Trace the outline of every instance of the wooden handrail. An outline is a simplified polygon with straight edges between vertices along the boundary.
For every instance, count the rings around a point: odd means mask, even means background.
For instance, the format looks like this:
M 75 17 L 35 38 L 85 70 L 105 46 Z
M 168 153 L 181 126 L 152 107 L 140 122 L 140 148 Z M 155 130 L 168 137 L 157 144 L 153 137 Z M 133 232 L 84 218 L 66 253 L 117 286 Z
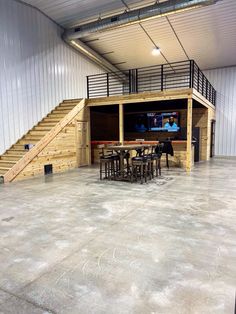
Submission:
M 4 178 L 4 183 L 7 183 L 12 181 L 39 153 L 53 140 L 66 125 L 72 121 L 79 112 L 85 108 L 86 104 L 86 100 L 82 99 L 68 114 L 49 131 L 41 140 L 22 157 L 14 166 L 5 173 Z

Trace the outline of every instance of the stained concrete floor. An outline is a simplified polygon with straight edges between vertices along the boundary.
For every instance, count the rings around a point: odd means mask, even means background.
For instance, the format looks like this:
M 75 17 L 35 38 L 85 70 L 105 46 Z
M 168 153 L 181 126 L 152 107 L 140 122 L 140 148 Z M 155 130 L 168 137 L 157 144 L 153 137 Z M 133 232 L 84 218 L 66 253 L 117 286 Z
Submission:
M 236 160 L 215 160 L 211 162 L 199 164 L 189 176 L 182 171 L 174 169 L 163 171 L 163 177 L 145 185 L 116 182 L 99 182 L 97 168 L 83 168 L 63 174 L 0 186 L 0 313 L 41 314 L 52 313 L 81 314 L 85 313 L 134 314 L 212 314 L 234 313 L 236 273 L 235 219 L 236 205 Z

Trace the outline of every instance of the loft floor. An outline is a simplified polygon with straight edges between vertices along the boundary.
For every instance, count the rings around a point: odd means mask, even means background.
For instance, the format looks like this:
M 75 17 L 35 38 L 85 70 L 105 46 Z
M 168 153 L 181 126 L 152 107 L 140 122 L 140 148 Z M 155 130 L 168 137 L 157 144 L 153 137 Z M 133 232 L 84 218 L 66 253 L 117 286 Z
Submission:
M 20 309 L 23 314 L 46 313 L 143 313 L 191 313 L 214 314 L 233 313 L 235 292 L 234 286 L 236 278 L 235 227 L 236 195 L 228 192 L 236 189 L 236 160 L 215 160 L 197 165 L 189 175 L 177 168 L 162 172 L 164 177 L 146 185 L 98 181 L 98 168 L 81 168 L 70 172 L 13 183 L 9 185 L 0 185 L 0 237 L 1 241 L 0 276 L 0 308 L 3 313 L 15 313 Z
M 112 96 L 106 97 L 100 97 L 87 99 L 87 103 L 89 107 L 105 105 L 124 104 L 139 103 L 143 102 L 162 101 L 184 99 L 191 99 L 195 100 L 199 103 L 208 108 L 215 109 L 215 106 L 203 96 L 194 88 L 182 88 L 184 89 L 178 88 L 180 89 L 172 89 L 163 91 L 155 92 L 149 92 L 137 93 L 125 95 Z

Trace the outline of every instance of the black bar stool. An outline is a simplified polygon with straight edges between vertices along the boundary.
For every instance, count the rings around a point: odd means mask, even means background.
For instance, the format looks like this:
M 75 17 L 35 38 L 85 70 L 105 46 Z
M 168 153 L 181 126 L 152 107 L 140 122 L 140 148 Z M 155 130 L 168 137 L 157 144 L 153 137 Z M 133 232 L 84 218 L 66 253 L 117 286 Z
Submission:
M 156 172 L 156 176 L 158 176 L 158 172 L 161 177 L 161 160 L 164 144 L 162 143 L 160 144 L 158 144 L 155 149 L 155 153 L 157 157 L 156 162 L 156 166 L 155 170 Z
M 98 154 L 102 155 L 100 157 L 100 180 L 102 180 L 103 178 L 103 173 L 104 175 L 104 179 L 107 179 L 110 180 L 115 178 L 117 169 L 120 166 L 116 166 L 117 159 L 118 160 L 119 160 L 119 156 L 117 155 L 109 154 L 105 155 L 104 150 L 105 146 L 104 144 L 102 145 L 98 145 L 98 149 L 99 147 L 102 151 Z
M 140 156 L 142 157 L 137 156 L 132 158 L 132 165 L 131 178 L 131 182 L 135 181 L 138 181 L 139 177 L 142 185 L 144 180 L 146 182 L 147 182 L 148 166 L 148 159 L 144 157 Z

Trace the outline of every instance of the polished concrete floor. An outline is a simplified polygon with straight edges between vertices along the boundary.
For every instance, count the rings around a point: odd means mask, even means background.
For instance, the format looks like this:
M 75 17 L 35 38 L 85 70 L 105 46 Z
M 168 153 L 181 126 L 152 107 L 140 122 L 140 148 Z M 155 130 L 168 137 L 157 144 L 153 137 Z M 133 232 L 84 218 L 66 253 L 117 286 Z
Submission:
M 236 208 L 236 160 L 216 160 L 199 164 L 189 176 L 179 169 L 163 170 L 163 177 L 145 185 L 116 182 L 99 182 L 97 168 L 83 168 L 67 173 L 0 186 L 0 313 L 41 314 L 52 313 L 81 314 L 85 313 L 134 314 L 229 314 L 234 312 L 236 273 L 236 230 L 235 226 Z

